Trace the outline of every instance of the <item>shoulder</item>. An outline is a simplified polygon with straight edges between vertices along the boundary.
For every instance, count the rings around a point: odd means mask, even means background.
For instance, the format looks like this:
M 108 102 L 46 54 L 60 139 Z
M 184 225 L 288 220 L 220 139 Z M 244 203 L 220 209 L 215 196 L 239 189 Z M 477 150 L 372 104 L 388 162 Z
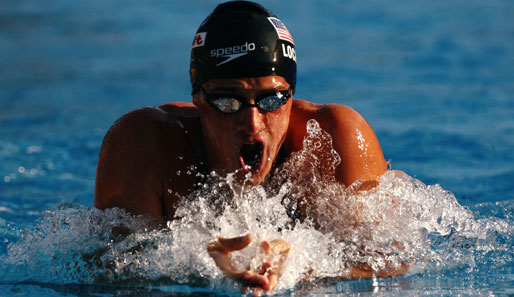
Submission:
M 199 141 L 200 126 L 198 118 L 198 112 L 194 105 L 186 103 L 170 103 L 155 107 L 145 107 L 130 112 L 124 115 L 115 122 L 104 137 L 98 160 L 95 190 L 95 206 L 101 209 L 113 207 L 121 207 L 134 214 L 151 213 L 158 216 L 164 214 L 173 212 L 173 208 L 169 201 L 160 198 L 166 193 L 162 192 L 167 178 L 174 172 L 194 163 L 199 155 L 196 148 L 202 147 Z M 190 181 L 185 179 L 176 181 L 177 186 L 169 188 L 180 194 L 185 194 Z
M 303 100 L 294 100 L 291 113 L 289 129 L 285 144 L 287 150 L 291 152 L 301 150 L 306 132 L 306 123 L 311 119 L 316 120 L 322 129 L 331 135 L 333 147 L 337 152 L 341 158 L 341 163 L 336 169 L 336 179 L 346 185 L 350 185 L 357 180 L 377 180 L 385 171 L 387 167 L 380 144 L 373 130 L 367 121 L 356 111 L 350 107 L 338 104 L 317 104 Z
M 118 141 L 126 142 L 132 140 L 139 143 L 143 140 L 159 139 L 163 136 L 171 134 L 181 134 L 188 129 L 195 129 L 198 121 L 198 110 L 193 104 L 179 102 L 177 103 L 170 103 L 155 107 L 145 107 L 134 110 L 120 117 L 111 127 L 105 136 L 102 149 Z
M 305 100 L 297 99 L 293 101 L 290 119 L 290 124 L 288 133 L 301 142 L 305 136 L 306 130 L 306 122 L 312 119 L 317 121 L 322 129 L 326 131 L 334 137 L 339 138 L 353 134 L 358 130 L 371 130 L 370 126 L 363 116 L 353 109 L 347 106 L 339 104 L 317 104 Z M 301 144 L 296 143 L 297 150 Z
M 145 107 L 134 110 L 120 117 L 111 127 L 105 135 L 100 152 L 99 165 L 116 160 L 139 160 L 149 164 L 153 161 L 162 164 L 164 160 L 171 162 L 175 155 L 180 155 L 184 152 L 192 152 L 188 147 L 196 146 L 201 132 L 198 109 L 192 104 L 178 102 L 180 103 L 170 103 L 155 107 Z
M 305 100 L 298 99 L 293 101 L 292 112 L 293 116 L 299 119 L 309 119 L 313 118 L 317 120 L 318 119 L 321 121 L 325 120 L 332 121 L 343 121 L 354 124 L 356 123 L 360 123 L 365 120 L 357 111 L 345 105 L 339 104 L 318 104 L 310 102 Z
M 184 127 L 185 123 L 183 122 L 194 122 L 199 116 L 198 109 L 193 104 L 181 102 L 174 103 L 169 103 L 154 107 L 145 107 L 134 110 L 122 116 L 112 127 L 115 127 L 120 125 L 124 127 L 130 127 L 135 129 L 140 128 L 146 128 L 146 127 L 158 124 L 167 125 L 170 127 Z

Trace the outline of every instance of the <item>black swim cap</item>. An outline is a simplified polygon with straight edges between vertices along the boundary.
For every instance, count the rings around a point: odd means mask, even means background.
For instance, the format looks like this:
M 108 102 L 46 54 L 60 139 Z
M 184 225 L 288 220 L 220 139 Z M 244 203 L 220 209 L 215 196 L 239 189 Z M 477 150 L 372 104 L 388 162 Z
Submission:
M 199 91 L 202 84 L 210 79 L 221 78 L 242 78 L 275 75 L 284 77 L 294 91 L 296 83 L 296 56 L 293 39 L 286 26 L 272 13 L 260 5 L 252 2 L 244 1 L 233 1 L 218 5 L 215 9 L 202 23 L 196 33 L 192 46 L 190 68 L 190 77 L 194 94 Z

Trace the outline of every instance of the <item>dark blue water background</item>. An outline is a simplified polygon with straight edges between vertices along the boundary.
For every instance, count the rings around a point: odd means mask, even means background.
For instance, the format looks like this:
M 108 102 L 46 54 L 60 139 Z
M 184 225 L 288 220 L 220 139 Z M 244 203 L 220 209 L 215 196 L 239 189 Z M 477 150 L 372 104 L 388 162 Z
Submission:
M 400 169 L 428 184 L 438 184 L 455 194 L 459 203 L 469 207 L 478 216 L 494 216 L 512 221 L 514 214 L 514 42 L 514 2 L 507 0 L 405 1 L 341 1 L 331 0 L 273 1 L 260 1 L 277 14 L 288 26 L 295 40 L 298 63 L 298 81 L 296 98 L 308 99 L 318 103 L 339 103 L 349 105 L 364 115 L 376 131 L 386 157 L 394 169 Z M 96 163 L 103 135 L 119 116 L 137 107 L 160 104 L 167 101 L 191 101 L 188 74 L 189 53 L 194 31 L 218 1 L 134 1 L 3 0 L 0 4 L 0 255 L 6 254 L 8 244 L 18 241 L 24 228 L 32 229 L 35 221 L 45 209 L 64 203 L 92 206 Z M 478 271 L 470 281 L 454 272 L 444 279 L 416 277 L 382 280 L 379 287 L 372 280 L 335 283 L 310 291 L 318 294 L 349 292 L 371 294 L 382 286 L 386 292 L 414 292 L 432 294 L 451 291 L 452 286 L 474 288 L 485 282 L 497 292 L 514 293 L 513 263 L 506 263 L 499 277 L 495 271 Z M 0 295 L 31 295 L 56 296 L 63 292 L 74 294 L 115 294 L 117 289 L 81 285 L 38 284 L 5 284 L 6 291 Z M 133 288 L 131 293 L 151 295 L 153 291 Z

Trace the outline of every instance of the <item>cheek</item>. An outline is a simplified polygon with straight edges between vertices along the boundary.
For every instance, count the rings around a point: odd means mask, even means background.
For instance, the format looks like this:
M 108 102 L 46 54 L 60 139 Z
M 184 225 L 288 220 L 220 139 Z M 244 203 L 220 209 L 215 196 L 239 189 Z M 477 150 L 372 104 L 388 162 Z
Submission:
M 288 109 L 278 113 L 269 114 L 266 120 L 267 127 L 268 125 L 269 132 L 272 136 L 274 140 L 278 141 L 282 141 L 287 131 L 289 122 L 289 116 Z
M 217 146 L 226 141 L 229 133 L 226 131 L 233 131 L 228 120 L 222 115 L 224 114 L 209 112 L 211 111 L 205 111 L 201 116 L 202 125 L 205 136 L 213 144 L 217 143 Z

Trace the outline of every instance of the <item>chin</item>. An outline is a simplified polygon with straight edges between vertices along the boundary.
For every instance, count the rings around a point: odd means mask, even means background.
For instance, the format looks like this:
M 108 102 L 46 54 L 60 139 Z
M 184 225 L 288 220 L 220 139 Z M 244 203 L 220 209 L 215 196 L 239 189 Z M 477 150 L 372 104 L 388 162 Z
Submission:
M 245 183 L 251 186 L 255 186 L 260 185 L 263 181 L 265 177 L 266 176 L 262 176 L 259 174 L 252 174 L 251 178 Z

